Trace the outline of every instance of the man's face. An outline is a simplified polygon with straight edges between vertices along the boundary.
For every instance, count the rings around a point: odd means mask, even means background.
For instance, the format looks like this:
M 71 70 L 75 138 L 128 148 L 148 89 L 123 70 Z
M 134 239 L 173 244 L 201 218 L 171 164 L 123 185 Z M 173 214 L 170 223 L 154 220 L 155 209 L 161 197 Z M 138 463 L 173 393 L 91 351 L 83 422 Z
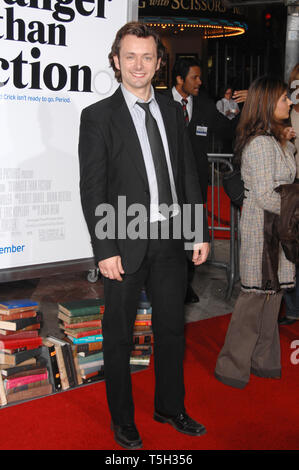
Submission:
M 226 90 L 224 94 L 224 98 L 227 98 L 225 99 L 230 100 L 232 97 L 232 89 L 230 88 Z
M 197 96 L 199 92 L 199 89 L 202 83 L 201 78 L 201 71 L 200 67 L 196 66 L 189 67 L 189 71 L 184 81 L 181 77 L 177 77 L 181 79 L 181 87 L 184 94 L 188 96 L 189 95 Z
M 148 92 L 150 88 L 152 79 L 156 71 L 159 69 L 161 60 L 157 58 L 157 47 L 154 38 L 150 36 L 146 38 L 139 38 L 136 36 L 131 34 L 126 36 L 121 40 L 119 56 L 114 56 L 114 62 L 117 69 L 121 71 L 122 82 L 126 89 L 138 96 L 142 97 L 143 94 Z

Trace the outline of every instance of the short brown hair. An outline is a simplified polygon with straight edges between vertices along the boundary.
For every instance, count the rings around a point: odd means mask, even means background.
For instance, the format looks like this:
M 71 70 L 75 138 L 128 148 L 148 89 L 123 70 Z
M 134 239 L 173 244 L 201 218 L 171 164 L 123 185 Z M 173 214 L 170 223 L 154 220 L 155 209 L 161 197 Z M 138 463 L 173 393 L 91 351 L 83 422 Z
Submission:
M 115 66 L 113 58 L 115 56 L 119 56 L 120 48 L 120 44 L 123 37 L 127 35 L 133 35 L 139 38 L 153 37 L 157 46 L 157 55 L 158 59 L 161 59 L 161 64 L 165 63 L 166 50 L 158 34 L 153 30 L 149 28 L 146 24 L 138 22 L 129 22 L 122 27 L 117 33 L 113 44 L 110 52 L 108 56 L 110 64 L 114 71 L 116 80 L 120 83 L 122 81 L 121 76 L 121 72 Z
M 278 100 L 287 89 L 287 85 L 280 78 L 264 76 L 255 80 L 249 88 L 247 97 L 244 105 L 236 132 L 236 138 L 235 153 L 237 158 L 240 159 L 243 150 L 247 143 L 253 138 L 260 135 L 273 135 L 281 145 L 285 144 L 284 128 L 288 125 L 286 120 L 279 121 L 275 119 L 274 114 Z

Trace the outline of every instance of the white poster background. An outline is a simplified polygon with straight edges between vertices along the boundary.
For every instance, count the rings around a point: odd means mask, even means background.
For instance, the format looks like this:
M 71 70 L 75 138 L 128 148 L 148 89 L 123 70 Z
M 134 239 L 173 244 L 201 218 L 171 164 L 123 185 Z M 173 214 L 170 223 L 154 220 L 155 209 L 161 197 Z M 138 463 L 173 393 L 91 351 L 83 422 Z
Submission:
M 84 16 L 77 13 L 75 2 L 65 5 L 74 9 L 75 17 L 72 22 L 59 22 L 52 17 L 56 0 L 51 0 L 52 11 L 7 4 L 2 0 L 0 10 L 1 23 L 0 56 L 0 181 L 0 269 L 89 258 L 93 256 L 89 236 L 81 208 L 79 188 L 78 140 L 81 109 L 112 94 L 117 85 L 107 57 L 117 30 L 130 19 L 132 8 L 131 0 L 105 0 L 105 18 L 99 18 L 94 15 Z M 44 31 L 35 34 L 34 38 L 48 40 L 47 24 L 63 24 L 66 34 L 66 46 L 6 39 L 6 8 L 13 8 L 14 20 L 21 19 L 25 25 L 25 37 L 38 27 L 36 21 L 44 24 Z M 74 65 L 87 66 L 92 70 L 92 93 L 70 90 L 70 67 Z M 63 90 L 51 91 L 46 87 L 43 78 L 43 72 L 50 63 L 60 63 L 69 77 Z M 23 88 L 17 88 L 14 84 L 14 60 L 22 51 L 22 84 L 29 84 Z M 40 68 L 40 90 L 30 88 L 32 81 L 32 64 Z M 98 0 L 80 0 L 87 12 L 98 5 Z M 58 67 L 52 67 L 52 80 L 54 87 L 58 86 Z M 13 24 L 14 36 L 18 40 L 18 23 Z M 33 48 L 38 48 L 41 57 L 33 58 L 34 53 Z M 44 0 L 38 0 L 38 4 L 43 8 Z M 80 91 L 83 85 L 79 82 Z

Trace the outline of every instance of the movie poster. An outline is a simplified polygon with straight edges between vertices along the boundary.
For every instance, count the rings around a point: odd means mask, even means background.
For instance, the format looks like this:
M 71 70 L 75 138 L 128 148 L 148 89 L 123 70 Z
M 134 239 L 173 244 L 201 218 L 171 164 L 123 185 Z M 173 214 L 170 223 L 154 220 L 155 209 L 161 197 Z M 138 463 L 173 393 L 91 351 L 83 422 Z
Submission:
M 0 239 L 0 270 L 9 268 L 89 258 L 93 256 L 87 230 L 80 203 L 79 181 L 78 143 L 80 115 L 83 108 L 113 93 L 117 86 L 113 72 L 108 63 L 108 55 L 117 30 L 132 17 L 132 0 L 2 0 L 0 8 Z

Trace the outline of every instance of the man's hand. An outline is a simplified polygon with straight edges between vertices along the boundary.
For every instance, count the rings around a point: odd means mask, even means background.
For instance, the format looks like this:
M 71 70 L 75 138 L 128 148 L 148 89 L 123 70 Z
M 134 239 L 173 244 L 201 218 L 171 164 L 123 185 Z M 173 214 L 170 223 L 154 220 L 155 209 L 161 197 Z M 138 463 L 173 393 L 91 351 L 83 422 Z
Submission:
M 239 90 L 235 91 L 232 98 L 237 103 L 242 103 L 246 101 L 248 93 L 248 90 Z
M 108 258 L 101 261 L 98 264 L 100 271 L 103 276 L 112 280 L 115 280 L 122 281 L 121 273 L 122 274 L 124 274 L 124 272 L 121 261 L 121 257 L 119 256 L 115 256 Z
M 210 244 L 207 242 L 203 242 L 205 243 L 194 244 L 192 262 L 193 260 L 194 265 L 199 265 L 205 262 L 207 259 L 209 252 L 210 248 Z

